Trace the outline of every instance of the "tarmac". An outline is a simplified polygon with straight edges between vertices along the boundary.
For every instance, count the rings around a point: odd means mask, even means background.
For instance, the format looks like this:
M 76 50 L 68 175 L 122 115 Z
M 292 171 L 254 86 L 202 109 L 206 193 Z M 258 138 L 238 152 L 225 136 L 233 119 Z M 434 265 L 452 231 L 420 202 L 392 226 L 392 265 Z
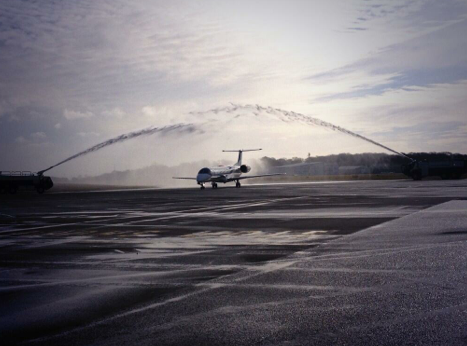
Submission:
M 0 335 L 6 344 L 51 345 L 319 345 L 467 345 L 467 180 L 401 181 L 364 181 L 293 184 L 247 185 L 239 189 L 225 185 L 215 189 L 159 189 L 69 192 L 0 196 Z

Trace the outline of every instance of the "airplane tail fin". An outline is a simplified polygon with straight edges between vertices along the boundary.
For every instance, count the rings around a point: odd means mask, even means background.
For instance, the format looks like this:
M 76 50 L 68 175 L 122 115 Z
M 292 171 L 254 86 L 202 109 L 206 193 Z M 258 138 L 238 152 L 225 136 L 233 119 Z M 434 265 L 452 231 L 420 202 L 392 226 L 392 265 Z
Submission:
M 258 151 L 263 150 L 260 148 L 258 149 L 250 149 L 232 150 L 223 150 L 223 152 L 238 152 L 238 160 L 236 164 L 235 165 L 241 166 L 242 164 L 242 153 L 245 152 L 254 151 Z

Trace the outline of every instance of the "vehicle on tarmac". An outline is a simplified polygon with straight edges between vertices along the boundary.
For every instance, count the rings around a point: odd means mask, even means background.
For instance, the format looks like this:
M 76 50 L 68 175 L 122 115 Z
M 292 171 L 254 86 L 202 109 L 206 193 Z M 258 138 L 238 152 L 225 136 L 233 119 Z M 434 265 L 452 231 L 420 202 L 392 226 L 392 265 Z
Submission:
M 31 187 L 35 189 L 40 195 L 54 186 L 51 178 L 46 176 L 28 171 L 0 171 L 0 192 L 4 193 L 8 192 L 11 194 L 15 194 L 20 187 Z
M 421 180 L 426 177 L 435 176 L 441 177 L 443 179 L 460 179 L 463 174 L 467 173 L 467 162 L 463 160 L 436 161 L 418 161 L 414 160 L 406 165 L 402 165 L 402 172 L 406 175 L 410 177 L 414 180 Z
M 241 185 L 240 180 L 247 179 L 281 175 L 285 175 L 285 173 L 278 173 L 258 175 L 242 176 L 243 173 L 247 173 L 251 171 L 251 167 L 242 163 L 242 156 L 243 152 L 256 151 L 263 150 L 261 149 L 244 149 L 240 150 L 223 150 L 223 152 L 238 152 L 238 159 L 236 163 L 231 166 L 217 167 L 213 168 L 207 167 L 202 168 L 198 173 L 196 177 L 173 177 L 173 179 L 178 179 L 195 180 L 202 190 L 205 188 L 205 184 L 210 182 L 213 189 L 217 188 L 219 183 L 236 182 L 236 187 L 240 189 Z

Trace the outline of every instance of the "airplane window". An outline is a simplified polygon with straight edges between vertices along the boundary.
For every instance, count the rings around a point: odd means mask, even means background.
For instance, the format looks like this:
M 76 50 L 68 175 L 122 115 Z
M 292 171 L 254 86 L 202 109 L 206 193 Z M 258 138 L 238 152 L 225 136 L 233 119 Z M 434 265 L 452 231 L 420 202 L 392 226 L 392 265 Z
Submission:
M 211 172 L 209 168 L 203 168 L 197 173 L 200 174 L 211 174 Z

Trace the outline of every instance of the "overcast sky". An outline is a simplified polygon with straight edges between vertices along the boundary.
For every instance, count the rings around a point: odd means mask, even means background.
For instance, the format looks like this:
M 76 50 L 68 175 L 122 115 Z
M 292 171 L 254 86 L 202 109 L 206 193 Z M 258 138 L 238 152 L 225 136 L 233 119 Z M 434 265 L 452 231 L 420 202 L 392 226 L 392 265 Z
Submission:
M 270 106 L 311 115 L 350 129 L 400 151 L 450 151 L 467 153 L 467 1 L 371 1 L 356 0 L 328 1 L 130 1 L 108 0 L 53 1 L 43 0 L 31 1 L 1 0 L 0 8 L 0 170 L 40 170 L 111 137 L 145 127 L 206 120 L 200 112 L 234 103 Z M 72 161 L 56 169 L 53 175 L 72 176 L 141 167 L 155 163 L 169 164 L 206 159 L 231 159 L 220 150 L 251 146 L 264 148 L 262 155 L 285 157 L 351 152 L 383 152 L 380 148 L 342 135 L 315 128 L 271 121 L 266 117 L 240 117 L 205 126 L 205 134 L 173 135 L 136 139 Z

